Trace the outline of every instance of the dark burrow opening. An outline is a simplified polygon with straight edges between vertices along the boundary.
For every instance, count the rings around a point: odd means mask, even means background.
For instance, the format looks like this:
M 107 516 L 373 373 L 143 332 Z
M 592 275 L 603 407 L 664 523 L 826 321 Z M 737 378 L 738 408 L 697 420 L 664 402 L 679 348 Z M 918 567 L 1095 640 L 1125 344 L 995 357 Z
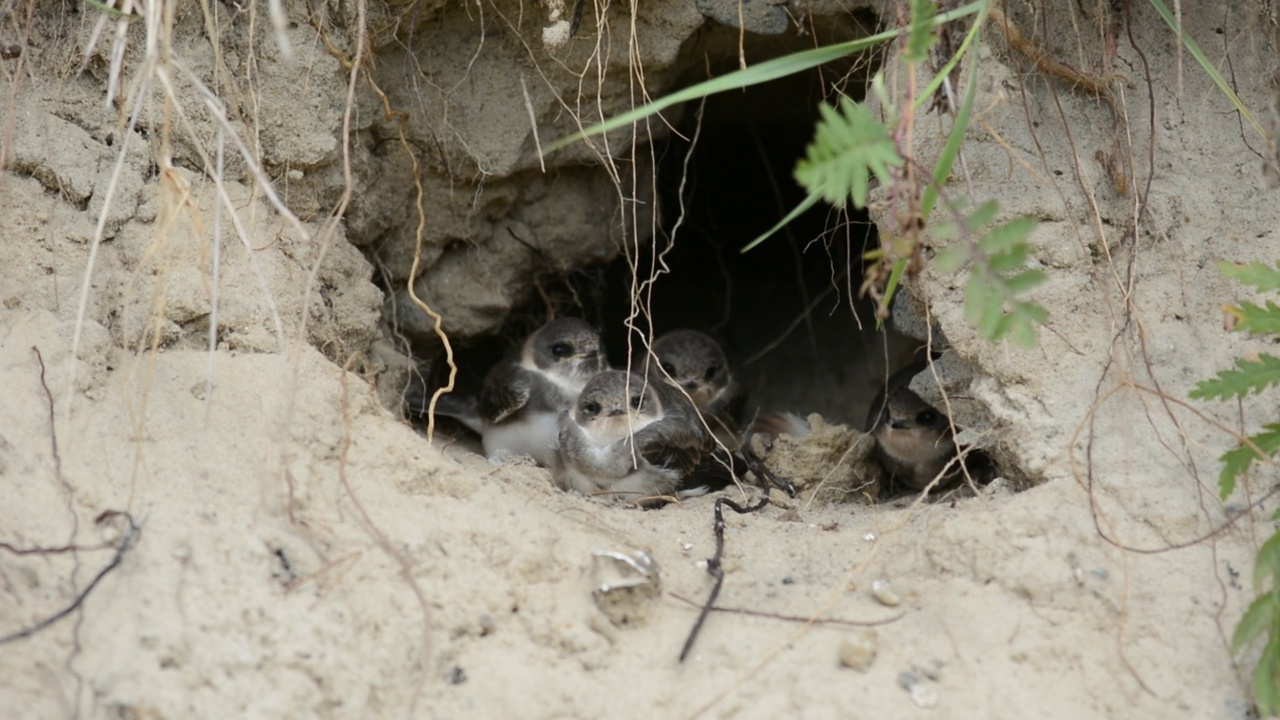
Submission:
M 725 345 L 750 393 L 751 407 L 820 414 L 828 420 L 861 428 L 874 395 L 890 373 L 909 362 L 916 343 L 876 325 L 870 301 L 856 297 L 863 278 L 862 254 L 879 242 L 865 212 L 839 212 L 821 203 L 749 252 L 740 252 L 749 241 L 771 228 L 806 196 L 792 174 L 812 137 L 820 103 L 831 101 L 837 89 L 858 101 L 878 59 L 863 56 L 748 88 L 710 96 L 702 106 L 690 102 L 676 117 L 675 133 L 656 147 L 661 224 L 654 239 L 604 267 L 566 277 L 541 279 L 539 297 L 509 320 L 498 335 L 457 349 L 459 392 L 474 392 L 487 370 L 552 312 L 582 316 L 600 328 L 613 365 L 625 365 L 628 344 L 626 320 L 632 313 L 633 262 L 646 278 L 657 251 L 670 271 L 660 277 L 643 300 L 648 312 L 635 323 L 658 334 L 683 327 L 708 331 Z M 874 15 L 855 15 L 814 20 L 807 35 L 756 36 L 711 22 L 685 44 L 681 87 L 737 69 L 739 40 L 752 64 L 793 52 L 857 38 L 874 31 Z

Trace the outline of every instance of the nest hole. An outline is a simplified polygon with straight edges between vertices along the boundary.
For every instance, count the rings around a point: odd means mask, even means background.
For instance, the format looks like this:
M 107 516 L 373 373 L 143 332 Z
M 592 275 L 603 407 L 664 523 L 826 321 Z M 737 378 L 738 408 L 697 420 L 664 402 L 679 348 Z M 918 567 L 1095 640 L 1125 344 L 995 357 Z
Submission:
M 655 147 L 661 224 L 654 238 L 604 267 L 569 277 L 541 279 L 535 300 L 512 317 L 498 334 L 457 349 L 460 391 L 476 389 L 485 371 L 525 335 L 547 318 L 549 304 L 559 313 L 580 314 L 600 327 L 613 364 L 625 365 L 628 342 L 626 321 L 638 301 L 646 312 L 635 320 L 638 331 L 660 333 L 679 328 L 704 329 L 724 344 L 750 392 L 751 404 L 762 409 L 821 414 L 826 420 L 862 427 L 873 397 L 890 373 L 909 362 L 917 343 L 875 323 L 872 303 L 857 296 L 863 276 L 862 254 L 879 241 L 864 211 L 841 212 L 819 204 L 747 253 L 742 247 L 783 219 L 806 196 L 792 174 L 811 139 L 821 104 L 840 91 L 859 101 L 879 58 L 860 56 L 741 90 L 720 93 L 683 107 L 670 137 Z M 675 90 L 738 68 L 740 49 L 752 64 L 794 52 L 864 36 L 875 30 L 875 15 L 858 14 L 810 19 L 807 33 L 761 36 L 710 22 L 684 44 L 680 66 L 686 68 Z M 667 269 L 639 299 L 634 296 L 633 276 L 646 279 L 659 260 Z M 632 337 L 631 348 L 642 348 L 639 337 Z

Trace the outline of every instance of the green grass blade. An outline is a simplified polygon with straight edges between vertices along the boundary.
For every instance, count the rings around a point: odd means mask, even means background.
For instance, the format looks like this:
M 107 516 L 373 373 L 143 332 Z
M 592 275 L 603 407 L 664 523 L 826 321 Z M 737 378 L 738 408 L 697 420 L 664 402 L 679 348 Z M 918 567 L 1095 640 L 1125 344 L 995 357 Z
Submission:
M 939 189 L 944 186 L 960 150 L 968 127 L 976 91 L 978 62 L 972 62 L 965 98 L 956 115 L 952 128 L 942 152 L 935 165 L 932 183 L 923 190 L 921 205 L 922 216 L 928 220 L 939 195 Z M 986 17 L 988 5 L 984 2 L 978 17 L 966 37 L 959 50 L 933 79 L 916 100 L 916 107 L 936 92 L 976 36 Z
M 1255 130 L 1261 138 L 1270 142 L 1266 134 L 1259 124 L 1232 89 L 1225 79 L 1196 43 L 1184 30 L 1179 28 L 1176 18 L 1162 0 L 1148 0 L 1152 6 L 1171 29 L 1178 34 L 1183 45 L 1196 60 L 1225 97 L 1234 105 L 1237 110 Z
M 609 132 L 655 114 L 674 105 L 718 93 L 763 83 L 810 69 L 896 38 L 899 32 L 896 28 L 861 39 L 786 55 L 691 86 L 571 135 L 548 146 L 546 155 L 580 140 Z M 934 17 L 933 22 L 935 27 L 979 12 L 985 5 L 985 0 L 972 3 Z
M 880 313 L 887 314 L 890 304 L 907 266 L 907 259 L 897 259 L 894 264 L 891 271 L 890 277 L 886 285 L 886 289 L 880 303 Z
M 754 239 L 740 250 L 741 253 L 745 253 L 758 245 L 796 218 L 816 204 L 820 198 L 817 194 L 811 193 L 785 217 L 764 233 Z
M 965 38 L 955 53 L 922 90 L 913 101 L 913 110 L 918 109 L 925 104 L 942 85 L 955 67 L 965 56 L 970 46 L 977 37 L 985 22 L 990 3 L 984 0 L 980 9 L 978 17 L 970 28 Z

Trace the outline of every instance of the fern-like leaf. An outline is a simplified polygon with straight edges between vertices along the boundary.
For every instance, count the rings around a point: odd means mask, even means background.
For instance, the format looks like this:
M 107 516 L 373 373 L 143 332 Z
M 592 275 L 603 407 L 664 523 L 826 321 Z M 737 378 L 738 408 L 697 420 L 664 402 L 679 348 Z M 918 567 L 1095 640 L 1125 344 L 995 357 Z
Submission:
M 816 194 L 833 205 L 842 206 L 851 198 L 856 207 L 865 207 L 870 186 L 870 175 L 874 174 L 881 183 L 892 182 L 891 167 L 899 167 L 904 163 L 891 138 L 887 127 L 878 121 L 869 109 L 842 96 L 838 110 L 826 104 L 820 106 L 821 118 L 805 157 L 796 165 L 795 176 L 798 182 L 811 193 Z
M 1231 643 L 1232 651 L 1237 654 L 1254 643 L 1265 632 L 1269 631 L 1277 614 L 1280 614 L 1280 607 L 1275 596 L 1270 593 L 1265 593 L 1255 599 L 1239 622 L 1233 635 Z
M 1261 459 L 1252 447 L 1242 444 L 1220 456 L 1224 465 L 1219 477 L 1220 495 L 1224 501 L 1234 491 L 1237 479 L 1247 473 L 1256 460 Z M 1248 439 L 1267 457 L 1275 456 L 1280 449 L 1280 423 L 1265 425 L 1263 431 Z
M 1241 359 L 1236 360 L 1237 369 L 1219 371 L 1217 378 L 1201 381 L 1190 394 L 1192 398 L 1203 399 L 1243 397 L 1252 392 L 1260 392 L 1270 385 L 1280 384 L 1280 358 L 1264 354 L 1256 361 Z
M 1277 662 L 1280 658 L 1272 641 L 1278 637 L 1275 632 L 1277 620 L 1273 620 L 1271 637 L 1259 660 L 1258 666 L 1255 672 L 1255 685 L 1254 689 L 1256 705 L 1261 715 L 1265 717 L 1271 717 L 1280 712 L 1280 666 Z
M 1235 308 L 1235 313 L 1240 319 L 1237 325 L 1237 329 L 1255 334 L 1280 334 L 1280 307 L 1273 302 L 1267 301 L 1265 309 L 1251 303 L 1242 303 L 1239 308 Z
M 1220 263 L 1219 268 L 1224 275 L 1256 288 L 1260 291 L 1265 292 L 1280 290 L 1280 262 L 1275 269 L 1258 262 L 1246 264 Z

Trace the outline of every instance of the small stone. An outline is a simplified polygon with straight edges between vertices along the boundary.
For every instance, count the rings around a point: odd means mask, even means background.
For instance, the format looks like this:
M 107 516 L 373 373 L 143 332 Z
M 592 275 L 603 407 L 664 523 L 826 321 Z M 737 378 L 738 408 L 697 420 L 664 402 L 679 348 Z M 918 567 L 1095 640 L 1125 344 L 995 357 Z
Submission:
M 841 666 L 864 672 L 868 670 L 876 657 L 878 646 L 877 637 L 874 632 L 868 631 L 851 635 L 842 640 L 839 650 L 839 659 Z
M 795 578 L 791 576 L 787 576 L 781 579 L 781 583 L 784 585 L 792 585 L 796 583 Z
M 901 599 L 887 580 L 877 579 L 872 582 L 871 591 L 876 600 L 882 604 L 889 607 L 896 607 L 901 603 Z
M 919 679 L 912 672 L 904 671 L 897 676 L 897 684 L 905 690 L 909 690 L 919 683 Z
M 938 703 L 938 695 L 934 690 L 922 684 L 915 684 L 909 689 L 909 693 L 912 700 L 918 707 L 925 708 L 935 708 Z

